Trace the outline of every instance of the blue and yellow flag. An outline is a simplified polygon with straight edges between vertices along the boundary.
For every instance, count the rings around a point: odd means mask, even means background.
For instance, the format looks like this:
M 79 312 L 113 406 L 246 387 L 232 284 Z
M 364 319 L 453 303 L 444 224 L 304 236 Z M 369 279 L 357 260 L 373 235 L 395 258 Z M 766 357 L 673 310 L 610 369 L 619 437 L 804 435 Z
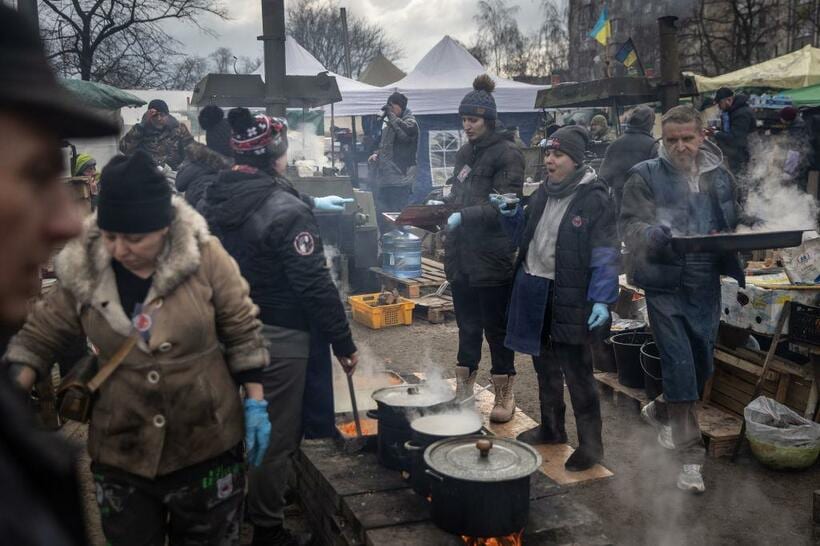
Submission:
M 608 11 L 605 6 L 594 28 L 588 35 L 593 38 L 601 44 L 606 46 L 609 38 L 611 37 L 611 23 L 608 17 Z
M 638 58 L 637 51 L 631 38 L 629 38 L 622 46 L 616 54 L 615 59 L 627 67 L 630 67 L 637 62 Z

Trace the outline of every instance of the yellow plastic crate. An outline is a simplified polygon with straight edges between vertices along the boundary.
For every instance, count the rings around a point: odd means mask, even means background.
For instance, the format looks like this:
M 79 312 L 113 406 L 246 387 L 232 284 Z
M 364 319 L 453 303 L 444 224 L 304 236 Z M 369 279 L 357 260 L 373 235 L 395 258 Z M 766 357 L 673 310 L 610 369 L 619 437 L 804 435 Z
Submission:
M 414 303 L 407 299 L 401 297 L 399 303 L 388 305 L 377 306 L 379 293 L 353 296 L 348 297 L 351 305 L 354 320 L 372 329 L 380 329 L 393 326 L 412 324 Z

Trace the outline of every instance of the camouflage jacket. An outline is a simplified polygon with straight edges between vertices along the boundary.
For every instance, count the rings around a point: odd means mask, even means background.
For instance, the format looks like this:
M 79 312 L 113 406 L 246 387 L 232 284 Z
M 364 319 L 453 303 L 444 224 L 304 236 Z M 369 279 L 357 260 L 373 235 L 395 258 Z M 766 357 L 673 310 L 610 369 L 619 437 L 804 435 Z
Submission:
M 133 153 L 137 150 L 144 150 L 153 158 L 158 165 L 166 164 L 174 171 L 178 170 L 185 157 L 185 147 L 195 141 L 186 127 L 170 115 L 166 125 L 161 131 L 154 128 L 144 119 L 141 123 L 134 125 L 126 135 L 120 141 L 119 148 L 122 153 L 128 155 Z

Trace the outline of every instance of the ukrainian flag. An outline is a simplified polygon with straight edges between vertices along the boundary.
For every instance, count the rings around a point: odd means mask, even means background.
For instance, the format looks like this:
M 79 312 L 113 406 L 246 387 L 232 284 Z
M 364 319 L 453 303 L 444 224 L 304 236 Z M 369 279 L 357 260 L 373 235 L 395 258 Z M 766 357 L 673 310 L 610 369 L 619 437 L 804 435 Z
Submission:
M 631 67 L 638 60 L 637 51 L 631 38 L 629 38 L 623 45 L 615 55 L 615 59 L 627 67 Z
M 608 17 L 608 11 L 605 6 L 594 28 L 588 35 L 593 38 L 601 44 L 606 46 L 609 38 L 611 37 L 611 23 Z

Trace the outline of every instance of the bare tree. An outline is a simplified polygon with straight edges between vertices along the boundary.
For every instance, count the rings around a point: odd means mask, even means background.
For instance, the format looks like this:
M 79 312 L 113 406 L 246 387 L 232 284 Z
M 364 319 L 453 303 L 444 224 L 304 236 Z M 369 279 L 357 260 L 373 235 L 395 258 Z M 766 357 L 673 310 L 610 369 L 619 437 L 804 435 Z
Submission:
M 209 64 L 206 58 L 199 56 L 187 56 L 174 66 L 173 75 L 167 83 L 167 88 L 172 89 L 185 90 L 192 89 L 209 71 Z
M 174 21 L 198 25 L 199 16 L 209 14 L 226 20 L 227 13 L 220 0 L 40 0 L 40 14 L 42 31 L 47 50 L 56 70 L 63 76 L 99 81 L 124 87 L 153 87 L 167 84 L 170 69 L 176 65 L 172 62 L 178 54 L 179 43 L 166 32 L 164 24 Z
M 338 0 L 299 0 L 291 4 L 288 10 L 287 30 L 291 36 L 329 70 L 344 75 L 344 55 L 342 25 Z M 393 62 L 403 55 L 400 47 L 387 37 L 383 28 L 369 23 L 361 18 L 348 15 L 348 32 L 351 56 L 351 72 L 355 79 L 379 52 Z
M 506 73 L 507 64 L 513 61 L 516 51 L 524 48 L 524 40 L 514 16 L 519 10 L 518 6 L 508 6 L 505 0 L 479 0 L 478 5 L 478 12 L 473 18 L 478 27 L 475 45 L 485 52 L 488 63 L 494 69 L 495 73 L 501 75 Z
M 233 73 L 232 68 L 236 59 L 231 49 L 224 47 L 219 47 L 208 56 L 208 58 L 211 63 L 212 69 L 215 73 L 226 74 Z
M 563 70 L 568 67 L 569 45 L 568 12 L 568 4 L 559 5 L 557 0 L 542 0 L 541 4 L 542 16 L 542 24 L 530 39 L 528 49 L 529 57 L 527 62 L 530 75 L 547 75 L 557 70 Z

